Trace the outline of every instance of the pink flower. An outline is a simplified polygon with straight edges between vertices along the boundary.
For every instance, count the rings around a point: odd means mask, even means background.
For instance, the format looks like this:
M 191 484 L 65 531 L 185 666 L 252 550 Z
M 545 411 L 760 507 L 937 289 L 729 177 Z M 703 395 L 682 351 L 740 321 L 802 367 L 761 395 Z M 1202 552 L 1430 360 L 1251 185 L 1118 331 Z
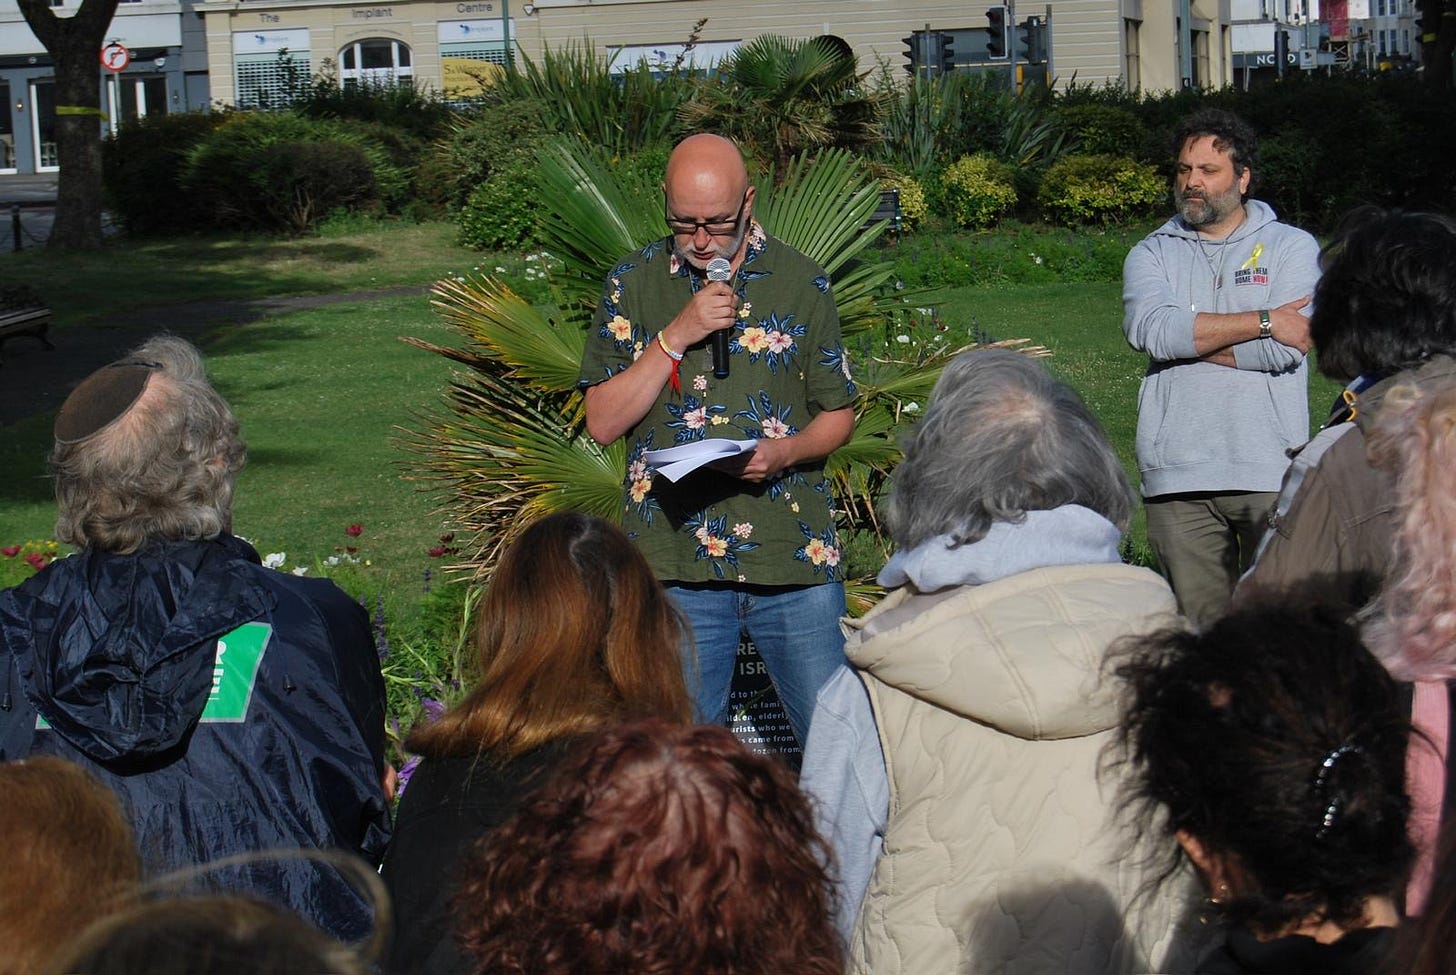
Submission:
M 790 350 L 794 347 L 794 339 L 790 336 L 783 332 L 775 330 L 767 333 L 767 344 L 770 351 L 774 353 L 781 353 Z
M 839 550 L 832 546 L 825 546 L 825 561 L 828 566 L 833 567 L 839 565 L 840 555 Z
M 350 537 L 357 537 L 361 535 L 363 531 L 363 527 L 362 524 L 354 523 L 356 524 L 351 524 L 345 528 L 345 534 Z
M 741 539 L 746 539 L 750 537 L 753 531 L 754 527 L 751 523 L 738 523 L 733 526 L 733 534 Z
M 781 439 L 788 436 L 789 426 L 777 417 L 768 417 L 761 421 L 761 425 L 764 437 L 770 439 Z
M 443 546 L 436 546 L 427 550 L 427 555 L 432 558 L 438 558 L 446 554 L 447 549 Z
M 46 566 L 48 560 L 44 556 L 39 553 L 30 553 L 24 556 L 24 561 L 28 563 L 34 570 L 38 572 Z
M 707 417 L 706 407 L 700 407 L 684 413 L 683 417 L 685 425 L 692 430 L 700 430 L 705 426 Z
M 13 545 L 0 549 L 0 554 L 3 554 L 7 558 L 12 558 L 19 554 L 21 550 L 21 545 Z

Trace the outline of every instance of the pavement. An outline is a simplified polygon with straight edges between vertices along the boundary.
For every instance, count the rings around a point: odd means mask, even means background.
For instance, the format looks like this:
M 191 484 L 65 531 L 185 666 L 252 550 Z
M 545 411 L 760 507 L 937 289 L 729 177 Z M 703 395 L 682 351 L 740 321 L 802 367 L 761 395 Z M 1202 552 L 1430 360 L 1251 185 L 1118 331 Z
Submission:
M 43 246 L 49 238 L 54 219 L 54 210 L 59 178 L 57 173 L 0 175 L 0 254 L 10 253 L 15 250 L 14 204 L 20 204 L 20 243 L 22 248 Z

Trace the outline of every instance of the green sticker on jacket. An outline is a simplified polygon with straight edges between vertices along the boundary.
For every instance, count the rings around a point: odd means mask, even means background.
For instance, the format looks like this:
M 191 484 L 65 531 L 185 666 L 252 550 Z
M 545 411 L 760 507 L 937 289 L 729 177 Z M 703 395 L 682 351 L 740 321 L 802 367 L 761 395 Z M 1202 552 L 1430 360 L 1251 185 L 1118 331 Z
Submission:
M 241 722 L 245 719 L 263 656 L 271 639 L 272 624 L 253 621 L 244 624 L 218 639 L 210 694 L 200 717 L 200 722 Z M 36 724 L 37 729 L 49 729 L 49 724 L 38 714 Z

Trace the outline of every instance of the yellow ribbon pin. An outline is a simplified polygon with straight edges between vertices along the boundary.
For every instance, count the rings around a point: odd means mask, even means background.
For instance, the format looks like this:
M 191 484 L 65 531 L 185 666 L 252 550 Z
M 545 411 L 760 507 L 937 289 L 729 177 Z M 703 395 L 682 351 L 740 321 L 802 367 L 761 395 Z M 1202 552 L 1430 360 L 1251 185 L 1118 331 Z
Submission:
M 1253 248 L 1250 256 L 1241 266 L 1240 270 L 1255 268 L 1264 251 L 1263 243 L 1256 243 Z

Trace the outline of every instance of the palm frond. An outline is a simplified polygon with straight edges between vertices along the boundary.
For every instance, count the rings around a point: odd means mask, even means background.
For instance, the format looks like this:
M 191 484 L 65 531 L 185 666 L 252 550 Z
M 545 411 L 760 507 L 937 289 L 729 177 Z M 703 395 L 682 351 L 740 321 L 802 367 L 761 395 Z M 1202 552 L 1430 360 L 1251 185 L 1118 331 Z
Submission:
M 558 323 L 527 302 L 498 280 L 486 277 L 461 280 L 450 278 L 438 282 L 432 287 L 433 301 L 443 320 L 475 342 L 490 349 L 498 360 L 510 368 L 510 375 L 552 390 L 568 391 L 575 388 L 585 343 L 585 332 L 579 323 Z M 461 361 L 459 355 L 446 355 Z
M 549 201 L 541 226 L 546 249 L 566 263 L 568 276 L 590 283 L 598 291 L 608 269 L 623 255 L 667 233 L 660 197 L 647 197 L 644 192 L 618 177 L 603 157 L 580 143 L 562 139 L 547 144 L 540 157 L 539 187 L 543 199 Z

